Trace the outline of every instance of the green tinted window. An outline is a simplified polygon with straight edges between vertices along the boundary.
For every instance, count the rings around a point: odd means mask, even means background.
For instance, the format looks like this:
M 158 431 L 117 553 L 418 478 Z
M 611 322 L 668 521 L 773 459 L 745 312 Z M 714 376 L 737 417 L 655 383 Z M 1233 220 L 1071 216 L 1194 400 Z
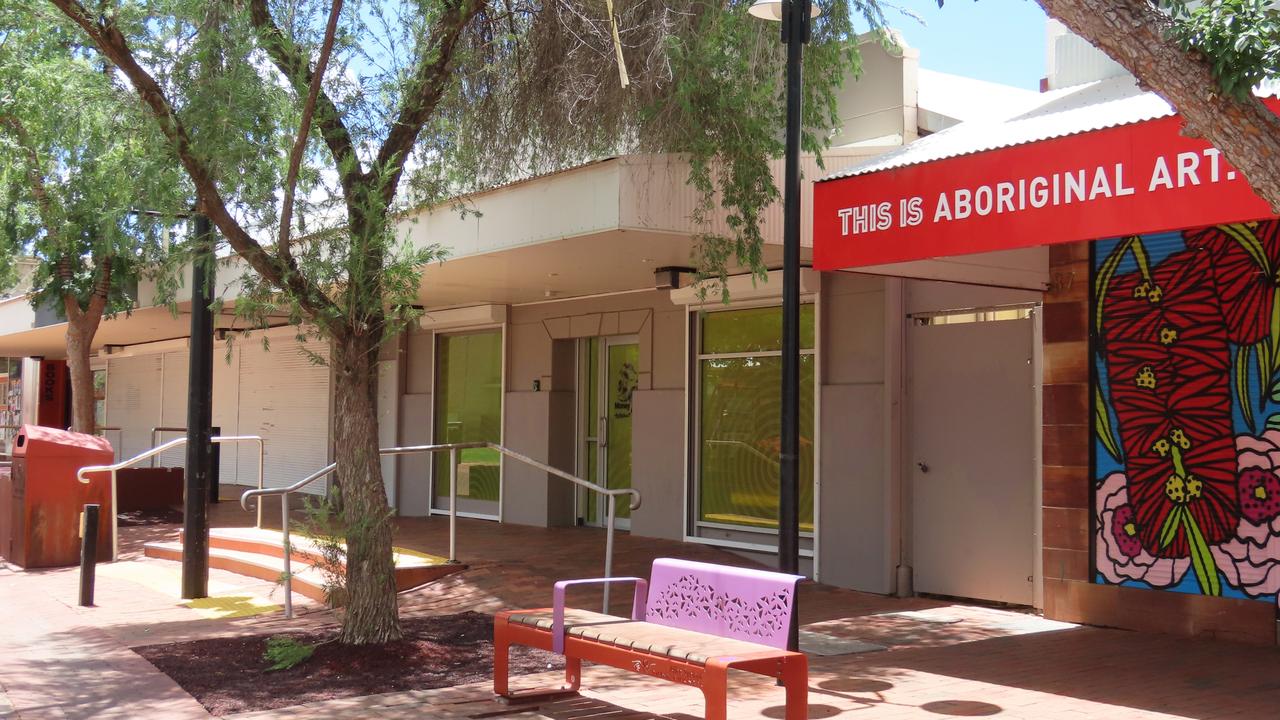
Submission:
M 779 491 L 781 348 L 781 308 L 773 307 L 703 313 L 702 318 L 702 357 L 699 361 L 699 451 L 698 516 L 702 522 L 776 529 Z M 800 461 L 800 509 L 802 530 L 813 531 L 814 421 L 815 358 L 813 351 L 815 334 L 813 305 L 801 305 L 801 356 Z
M 435 409 L 435 443 L 451 443 L 485 441 L 496 443 L 500 441 L 502 391 L 501 383 L 502 353 L 502 333 L 496 330 L 472 334 L 438 337 Z M 460 453 L 458 473 L 458 497 L 497 502 L 499 495 L 500 456 L 496 450 L 482 448 L 465 450 Z M 449 493 L 449 454 L 440 452 L 434 456 L 436 497 L 448 498 Z
M 733 353 L 781 350 L 782 316 L 780 309 L 776 306 L 738 310 L 705 312 L 702 317 L 702 332 L 701 353 L 706 354 Z M 802 349 L 813 349 L 815 340 L 814 305 L 805 303 L 801 307 L 800 339 Z
M 606 422 L 607 426 L 607 487 L 614 489 L 631 487 L 632 447 L 632 426 L 633 396 L 638 384 L 639 348 L 637 344 L 609 345 L 607 356 Z M 623 497 L 616 507 L 616 516 L 620 518 L 630 517 L 630 506 Z
M 774 356 L 702 360 L 701 387 L 701 437 L 699 503 L 701 521 L 776 529 L 779 491 L 780 407 L 781 357 Z M 800 474 L 801 530 L 813 531 L 814 414 L 813 410 L 814 356 L 801 357 Z

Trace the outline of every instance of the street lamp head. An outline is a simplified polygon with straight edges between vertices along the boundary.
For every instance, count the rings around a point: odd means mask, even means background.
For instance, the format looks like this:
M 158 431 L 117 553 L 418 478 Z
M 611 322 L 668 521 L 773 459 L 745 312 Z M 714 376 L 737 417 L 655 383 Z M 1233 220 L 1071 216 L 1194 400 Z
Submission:
M 779 22 L 783 19 L 784 5 L 784 0 L 757 0 L 748 10 L 749 14 L 760 19 L 771 21 Z M 810 7 L 810 18 L 816 18 L 820 16 L 821 11 L 816 3 L 811 2 Z

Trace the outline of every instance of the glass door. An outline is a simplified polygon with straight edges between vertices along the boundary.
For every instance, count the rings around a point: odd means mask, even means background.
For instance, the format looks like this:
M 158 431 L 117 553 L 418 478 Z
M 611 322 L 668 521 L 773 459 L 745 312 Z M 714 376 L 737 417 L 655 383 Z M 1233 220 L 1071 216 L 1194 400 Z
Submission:
M 433 434 L 435 443 L 452 443 L 482 441 L 501 443 L 502 383 L 502 330 L 494 330 L 437 336 Z M 479 448 L 461 451 L 457 470 L 459 514 L 498 519 L 501 488 L 501 470 L 500 455 L 495 449 Z M 450 482 L 449 453 L 436 453 L 433 462 L 434 509 L 446 512 L 449 508 Z
M 584 478 L 610 489 L 631 488 L 632 409 L 634 393 L 639 383 L 639 351 L 637 337 L 627 336 L 614 338 L 592 338 L 581 341 L 580 367 L 581 431 L 580 467 Z M 607 508 L 605 498 L 596 493 L 584 490 L 579 493 L 579 518 L 585 524 L 599 526 L 605 525 Z M 620 500 L 616 506 L 617 528 L 629 529 L 630 508 L 626 501 Z

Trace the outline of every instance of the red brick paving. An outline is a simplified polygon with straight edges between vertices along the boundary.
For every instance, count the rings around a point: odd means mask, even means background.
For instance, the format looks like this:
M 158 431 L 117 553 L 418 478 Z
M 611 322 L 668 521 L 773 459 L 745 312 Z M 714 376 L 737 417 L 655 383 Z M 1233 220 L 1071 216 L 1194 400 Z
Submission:
M 887 652 L 812 658 L 810 717 L 870 720 L 988 716 L 1016 720 L 1280 718 L 1280 650 L 1093 628 L 1063 628 L 1026 614 L 921 599 L 897 600 L 808 584 L 801 595 L 802 620 L 809 630 L 891 646 Z M 203 635 L 260 632 L 286 625 L 277 615 L 233 621 L 198 620 L 170 596 L 104 575 L 99 584 L 99 608 L 74 607 L 74 569 L 24 573 L 0 568 L 0 604 L 9 627 L 0 634 L 0 718 L 180 718 L 205 716 L 196 702 L 126 648 L 143 643 Z M 403 613 L 437 613 L 547 604 L 556 578 L 599 575 L 602 565 L 603 534 L 593 529 L 539 529 L 463 520 L 459 533 L 459 551 L 470 570 L 401 596 Z M 605 668 L 587 669 L 583 696 L 534 706 L 504 706 L 492 702 L 487 684 L 343 700 L 241 717 L 268 718 L 531 718 L 535 719 L 688 720 L 701 717 L 702 701 L 698 691 Z M 725 562 L 746 562 L 715 548 L 620 536 L 615 573 L 642 573 L 653 556 L 667 554 Z M 781 689 L 746 675 L 733 680 L 731 718 L 781 718 Z M 397 544 L 437 554 L 444 551 L 447 522 L 436 519 L 401 521 Z M 244 524 L 246 517 L 224 502 L 215 512 L 215 524 Z M 299 620 L 311 625 L 332 623 L 332 614 L 318 609 Z M 240 582 L 253 593 L 271 590 L 215 571 L 219 582 Z M 128 529 L 129 549 L 144 536 L 171 530 Z M 583 592 L 575 602 L 591 608 L 600 598 Z

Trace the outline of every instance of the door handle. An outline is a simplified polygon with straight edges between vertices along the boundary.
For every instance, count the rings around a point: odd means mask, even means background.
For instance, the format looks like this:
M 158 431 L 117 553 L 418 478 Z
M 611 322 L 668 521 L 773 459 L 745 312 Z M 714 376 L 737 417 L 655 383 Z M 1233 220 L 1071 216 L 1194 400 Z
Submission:
M 924 462 L 916 462 L 917 465 L 921 473 L 927 473 L 931 470 L 928 464 Z

